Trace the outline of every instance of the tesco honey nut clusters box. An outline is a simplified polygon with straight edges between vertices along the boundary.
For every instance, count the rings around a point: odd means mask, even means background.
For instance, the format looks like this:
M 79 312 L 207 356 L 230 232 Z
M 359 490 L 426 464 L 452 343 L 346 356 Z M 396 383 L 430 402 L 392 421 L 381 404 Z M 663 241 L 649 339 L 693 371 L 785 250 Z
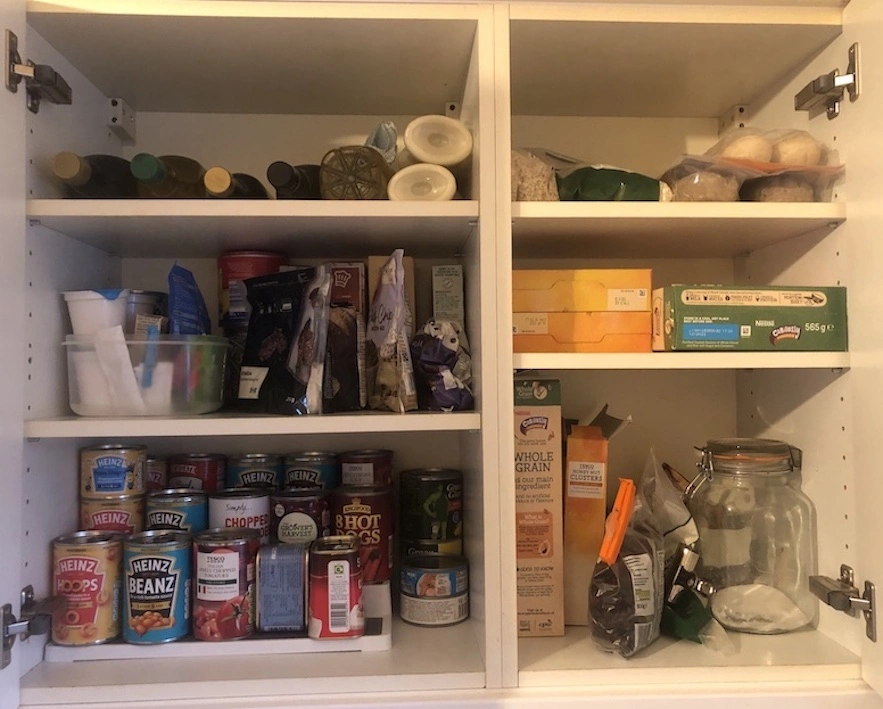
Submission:
M 652 271 L 648 269 L 560 269 L 556 270 L 513 270 L 513 348 L 516 353 L 539 352 L 650 352 Z
M 518 635 L 524 637 L 559 636 L 564 635 L 564 567 L 562 481 L 562 427 L 560 382 L 552 380 L 516 379 L 514 383 L 515 405 L 514 411 L 515 461 Z

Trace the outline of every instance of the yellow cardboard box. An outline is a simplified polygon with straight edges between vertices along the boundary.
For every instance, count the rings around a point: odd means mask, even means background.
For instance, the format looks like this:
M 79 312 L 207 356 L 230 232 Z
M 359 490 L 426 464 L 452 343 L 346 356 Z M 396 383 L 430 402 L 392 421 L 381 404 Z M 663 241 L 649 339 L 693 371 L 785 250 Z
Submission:
M 605 311 L 618 312 L 651 311 L 652 269 L 579 269 L 571 270 L 560 269 L 556 270 L 513 270 L 513 313 L 590 312 Z
M 513 349 L 514 353 L 553 352 L 592 353 L 601 352 L 651 352 L 652 331 L 651 312 L 622 312 L 526 313 L 514 312 L 513 317 Z

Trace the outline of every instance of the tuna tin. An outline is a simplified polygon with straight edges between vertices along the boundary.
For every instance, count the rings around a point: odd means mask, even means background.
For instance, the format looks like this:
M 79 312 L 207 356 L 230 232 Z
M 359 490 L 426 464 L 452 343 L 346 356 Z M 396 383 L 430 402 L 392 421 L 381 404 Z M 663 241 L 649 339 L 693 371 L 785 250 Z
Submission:
M 257 554 L 256 571 L 256 623 L 258 631 L 265 632 L 277 631 L 292 632 L 304 632 L 306 628 L 306 606 L 308 575 L 308 555 L 309 543 L 302 544 L 270 545 L 262 547 Z
M 210 495 L 208 503 L 208 517 L 209 527 L 215 529 L 254 529 L 259 531 L 261 543 L 266 543 L 269 539 L 270 504 L 269 492 L 262 488 L 240 488 L 226 490 Z
M 172 488 L 188 488 L 202 490 L 208 493 L 218 492 L 224 488 L 226 459 L 223 455 L 215 454 L 185 454 L 168 457 L 168 486 Z
M 58 537 L 53 541 L 53 581 L 54 595 L 66 598 L 66 610 L 62 616 L 56 619 L 52 629 L 52 641 L 60 645 L 89 645 L 107 642 L 120 634 L 120 573 L 122 550 L 122 536 L 116 533 L 101 531 L 81 531 Z
M 392 450 L 370 449 L 340 453 L 341 477 L 342 486 L 388 486 L 392 484 L 392 470 L 393 454 Z
M 281 455 L 265 454 L 243 454 L 245 455 L 229 456 L 226 477 L 226 488 L 263 487 L 276 490 L 282 477 L 282 459 Z
M 105 495 L 130 495 L 143 494 L 145 490 L 144 472 L 146 465 L 146 447 L 142 446 L 103 445 L 80 449 L 80 495 L 95 497 Z
M 80 498 L 81 528 L 85 530 L 97 530 L 118 532 L 124 534 L 131 534 L 141 532 L 144 528 L 144 495 L 116 495 L 97 497 L 84 497 Z
M 402 593 L 400 597 L 400 617 L 406 622 L 413 625 L 425 627 L 438 627 L 454 625 L 467 619 L 469 614 L 469 595 L 465 593 L 459 596 L 441 597 L 413 597 Z
M 311 544 L 309 559 L 309 608 L 308 631 L 309 637 L 317 639 L 357 637 L 364 635 L 364 617 L 362 603 L 362 572 L 360 558 L 360 542 L 357 536 L 348 535 L 321 538 Z
M 239 639 L 251 636 L 254 631 L 253 610 L 255 606 L 254 582 L 255 578 L 255 559 L 260 543 L 260 534 L 257 530 L 245 529 L 210 529 L 195 535 L 193 539 L 194 592 L 193 597 L 193 632 L 196 639 L 212 641 Z
M 316 487 L 328 490 L 333 489 L 341 484 L 340 460 L 335 453 L 315 452 L 300 452 L 286 455 L 284 459 L 283 475 L 280 487 Z
M 331 536 L 331 526 L 329 496 L 328 491 L 318 488 L 293 488 L 270 494 L 270 525 L 271 539 L 285 544 L 308 543 L 320 537 Z
M 153 456 L 146 457 L 146 491 L 166 489 L 168 486 L 168 465 L 166 459 Z
M 401 563 L 401 593 L 408 596 L 433 598 L 459 596 L 468 592 L 468 560 L 462 556 L 435 554 L 420 554 L 405 558 Z
M 462 555 L 463 551 L 463 539 L 435 540 L 414 540 L 400 539 L 399 546 L 401 558 L 423 553 L 431 553 L 453 555 Z
M 149 492 L 146 497 L 145 514 L 147 529 L 166 529 L 179 530 L 192 533 L 200 532 L 208 528 L 208 519 L 207 496 L 205 492 L 184 488 L 160 490 Z
M 123 592 L 123 640 L 135 644 L 153 644 L 170 642 L 188 635 L 190 631 L 191 559 L 191 538 L 188 533 L 170 530 L 150 530 L 127 538 L 123 544 L 123 572 L 125 586 Z
M 463 477 L 461 471 L 438 468 L 430 468 L 404 471 L 400 475 L 400 497 L 401 535 L 410 539 L 446 540 L 453 538 L 463 538 Z
M 331 504 L 333 526 L 335 535 L 357 534 L 361 540 L 360 553 L 363 583 L 370 584 L 389 581 L 391 576 L 394 521 L 392 488 L 388 487 L 375 486 L 371 487 L 341 487 L 332 491 Z

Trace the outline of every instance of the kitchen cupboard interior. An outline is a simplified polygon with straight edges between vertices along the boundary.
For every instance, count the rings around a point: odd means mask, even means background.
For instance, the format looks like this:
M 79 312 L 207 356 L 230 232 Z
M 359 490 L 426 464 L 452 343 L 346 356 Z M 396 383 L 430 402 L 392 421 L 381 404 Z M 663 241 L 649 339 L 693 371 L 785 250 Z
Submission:
M 854 460 L 854 364 L 850 353 L 763 354 L 512 355 L 509 290 L 511 267 L 650 267 L 657 285 L 675 282 L 847 285 L 852 295 L 847 180 L 831 204 L 510 203 L 509 147 L 546 147 L 587 160 L 658 175 L 684 152 L 700 152 L 716 142 L 735 106 L 744 105 L 750 126 L 806 128 L 830 145 L 849 122 L 850 104 L 837 122 L 793 112 L 793 94 L 808 80 L 845 62 L 840 2 L 793 1 L 779 8 L 717 4 L 421 4 L 156 1 L 147 10 L 137 2 L 29 2 L 27 55 L 58 70 L 74 89 L 72 106 L 45 105 L 28 119 L 27 357 L 22 581 L 47 594 L 50 539 L 75 527 L 77 448 L 113 438 L 164 452 L 334 450 L 387 446 L 396 452 L 396 469 L 442 465 L 464 470 L 466 497 L 466 554 L 471 564 L 471 619 L 448 629 L 425 629 L 394 622 L 392 649 L 387 652 L 274 654 L 258 641 L 232 644 L 222 657 L 162 658 L 162 647 L 126 661 L 47 662 L 38 637 L 21 644 L 23 705 L 235 697 L 310 696 L 423 691 L 437 698 L 457 689 L 645 685 L 686 681 L 701 683 L 859 679 L 863 671 L 863 623 L 822 606 L 817 629 L 780 636 L 734 636 L 737 654 L 725 657 L 688 643 L 662 640 L 630 662 L 595 650 L 584 628 L 569 628 L 564 638 L 517 639 L 511 373 L 525 369 L 562 379 L 566 416 L 591 416 L 603 403 L 635 420 L 611 445 L 610 478 L 640 473 L 650 445 L 677 469 L 692 470 L 693 447 L 715 437 L 739 435 L 779 437 L 805 449 L 804 489 L 817 505 L 819 573 L 832 574 L 845 562 L 864 574 L 857 557 L 857 464 Z M 79 419 L 69 415 L 61 340 L 67 328 L 58 292 L 102 285 L 160 289 L 174 259 L 193 269 L 215 313 L 215 258 L 227 248 L 278 248 L 307 263 L 387 253 L 398 246 L 417 259 L 417 323 L 429 316 L 429 268 L 443 262 L 463 265 L 477 404 L 474 414 L 367 414 L 285 419 L 220 415 L 191 419 Z M 463 198 L 448 203 L 62 200 L 45 167 L 54 152 L 182 154 L 260 176 L 273 159 L 314 162 L 348 137 L 359 143 L 379 120 L 393 119 L 401 130 L 414 115 L 445 112 L 453 104 L 476 138 L 472 161 L 458 178 Z M 137 140 L 124 144 L 107 128 L 109 97 L 124 97 L 137 111 Z

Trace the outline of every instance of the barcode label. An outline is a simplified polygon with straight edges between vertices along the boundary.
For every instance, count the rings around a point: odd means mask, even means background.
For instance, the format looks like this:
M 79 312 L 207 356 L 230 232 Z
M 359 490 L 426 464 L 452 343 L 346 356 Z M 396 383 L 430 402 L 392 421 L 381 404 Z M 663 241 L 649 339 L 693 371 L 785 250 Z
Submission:
M 348 615 L 348 603 L 337 603 L 331 602 L 329 610 L 329 627 L 332 632 L 346 631 L 349 630 Z
M 639 623 L 634 625 L 635 631 L 635 649 L 637 650 L 650 643 L 652 635 L 653 626 L 652 623 Z
M 334 560 L 327 563 L 328 583 L 328 628 L 331 633 L 344 633 L 350 630 L 349 612 L 351 603 L 350 592 L 350 565 L 348 560 Z
M 247 286 L 241 281 L 230 281 L 228 286 L 229 300 L 229 313 L 239 315 L 248 314 L 249 308 L 247 297 Z

